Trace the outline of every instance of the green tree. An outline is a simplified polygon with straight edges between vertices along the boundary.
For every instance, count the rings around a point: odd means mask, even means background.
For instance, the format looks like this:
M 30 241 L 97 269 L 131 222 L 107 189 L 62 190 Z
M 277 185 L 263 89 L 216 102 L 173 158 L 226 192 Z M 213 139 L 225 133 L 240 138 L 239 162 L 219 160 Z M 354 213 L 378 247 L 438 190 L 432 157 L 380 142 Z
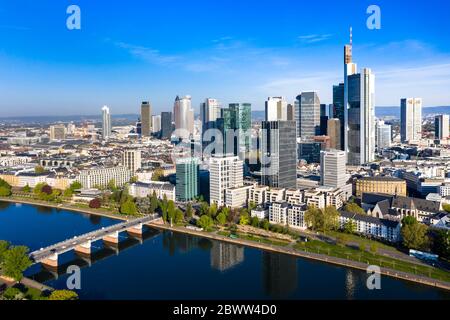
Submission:
M 192 218 L 193 214 L 193 210 L 192 205 L 191 203 L 188 203 L 186 207 L 186 209 L 185 214 L 187 219 L 188 219 Z
M 23 297 L 23 295 L 21 291 L 17 288 L 13 287 L 8 287 L 3 294 L 3 297 L 7 300 L 13 300 L 22 299 Z
M 71 187 L 69 187 L 72 192 L 76 192 L 74 191 L 81 189 L 82 187 L 81 183 L 77 181 L 75 181 L 69 186 Z
M 108 189 L 113 192 L 117 190 L 117 187 L 115 179 L 111 179 L 108 183 L 107 185 L 107 189 Z
M 216 220 L 219 225 L 223 225 L 225 224 L 227 220 L 227 216 L 223 210 L 221 210 L 221 212 L 216 216 Z
M 308 227 L 315 231 L 324 229 L 323 228 L 324 220 L 322 212 L 319 208 L 311 207 L 306 210 L 304 218 L 306 223 Z
M 9 197 L 11 194 L 11 189 L 9 189 L 3 186 L 0 186 L 0 196 L 3 197 Z
M 209 207 L 209 210 L 208 214 L 211 218 L 215 218 L 217 214 L 218 210 L 218 208 L 216 204 L 214 203 Z
M 242 225 L 248 225 L 250 223 L 250 219 L 248 213 L 245 213 L 240 215 L 239 224 Z
M 45 168 L 42 166 L 39 165 L 35 166 L 34 170 L 36 174 L 43 174 L 45 172 Z
M 268 220 L 267 219 L 263 219 L 265 220 L 262 220 L 261 224 L 261 228 L 267 231 L 270 229 L 270 224 Z
M 184 219 L 184 215 L 182 211 L 178 207 L 175 211 L 174 217 L 174 221 L 177 225 L 178 224 L 182 223 Z
M 9 248 L 5 253 L 4 251 L 3 258 L 2 269 L 5 275 L 16 280 L 16 281 L 20 281 L 23 277 L 23 273 L 26 269 L 32 265 L 32 261 L 29 258 L 27 254 L 29 250 L 24 246 L 14 246 Z
M 22 188 L 22 191 L 26 193 L 30 193 L 32 190 L 28 184 Z
M 37 184 L 36 184 L 33 190 L 33 193 L 36 195 L 40 195 L 41 191 L 42 193 L 42 188 L 47 184 L 43 183 L 39 183 Z
M 337 209 L 333 206 L 329 206 L 322 210 L 323 218 L 323 231 L 326 232 L 331 231 L 329 230 L 334 230 L 338 229 L 339 221 L 339 217 L 340 215 Z
M 66 198 L 71 198 L 73 195 L 73 191 L 69 188 L 68 187 L 65 191 L 64 189 L 63 196 Z
M 53 290 L 49 297 L 49 300 L 78 300 L 79 298 L 77 293 L 73 291 L 67 290 Z
M 356 229 L 357 227 L 355 222 L 351 220 L 350 220 L 346 222 L 343 227 L 343 230 L 345 233 L 352 234 L 356 232 Z
M 354 202 L 349 202 L 345 205 L 344 210 L 350 213 L 362 214 L 366 214 L 366 213 L 359 205 Z
M 248 211 L 250 212 L 256 208 L 258 206 L 252 201 L 250 201 L 248 205 Z
M 0 269 L 4 260 L 4 255 L 6 251 L 10 248 L 10 243 L 4 240 L 0 240 Z
M 164 176 L 164 170 L 161 168 L 156 168 L 153 172 L 152 177 L 152 181 L 161 181 Z
M 136 215 L 137 213 L 137 208 L 135 204 L 132 199 L 127 199 L 126 201 L 122 203 L 120 207 L 120 211 L 122 214 L 129 215 Z
M 418 223 L 417 219 L 415 217 L 411 216 L 407 216 L 403 218 L 401 222 L 402 222 L 402 225 L 412 225 Z
M 200 214 L 201 216 L 209 214 L 209 207 L 207 203 L 206 202 L 202 202 L 200 206 Z
M 150 213 L 155 213 L 159 205 L 159 201 L 155 192 L 156 191 L 154 191 L 150 198 L 150 210 L 149 208 Z
M 450 213 L 450 204 L 443 204 L 443 209 L 448 213 Z
M 251 225 L 256 228 L 259 226 L 260 222 L 258 218 L 259 217 L 252 217 L 251 220 Z
M 404 246 L 410 249 L 415 249 L 422 250 L 427 249 L 429 243 L 429 239 L 427 234 L 428 232 L 428 227 L 423 224 L 417 222 L 410 224 L 405 224 L 402 226 L 401 233 L 403 241 Z
M 168 201 L 166 195 L 164 195 L 163 199 L 160 203 L 161 213 L 162 211 L 162 217 L 164 222 L 167 222 L 168 210 Z
M 175 222 L 175 218 L 176 208 L 175 204 L 171 199 L 169 202 L 168 200 L 168 204 L 167 213 L 168 221 L 172 223 L 173 222 Z
M 130 183 L 134 183 L 138 182 L 138 177 L 137 176 L 133 176 L 132 178 L 131 176 Z
M 207 215 L 204 215 L 200 217 L 201 218 L 197 220 L 197 225 L 205 230 L 207 230 L 211 228 L 214 222 L 213 222 L 212 218 Z
M 433 252 L 437 253 L 438 254 L 445 259 L 450 260 L 450 232 L 449 230 L 439 229 L 434 229 L 432 233 L 433 235 Z

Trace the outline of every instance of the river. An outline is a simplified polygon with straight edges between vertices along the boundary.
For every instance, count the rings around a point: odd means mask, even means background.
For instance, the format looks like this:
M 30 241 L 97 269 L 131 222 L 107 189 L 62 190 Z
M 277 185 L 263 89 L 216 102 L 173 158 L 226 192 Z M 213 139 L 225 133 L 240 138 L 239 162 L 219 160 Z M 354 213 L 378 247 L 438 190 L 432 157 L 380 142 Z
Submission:
M 70 265 L 81 266 L 81 289 L 77 291 L 81 299 L 212 299 L 400 299 L 450 299 L 450 292 L 384 276 L 381 280 L 381 290 L 370 290 L 366 288 L 367 273 L 360 271 L 295 257 L 232 245 L 197 237 L 153 229 L 146 229 L 143 238 L 130 238 L 125 233 L 120 236 L 121 241 L 119 247 L 105 247 L 100 240 L 93 244 L 94 252 L 90 258 L 79 257 L 72 252 L 61 255 L 59 272 L 47 270 L 38 264 L 26 271 L 25 275 L 58 289 L 65 289 L 68 276 L 65 272 Z M 0 202 L 0 239 L 7 240 L 16 245 L 25 245 L 34 250 L 74 236 L 114 224 L 119 222 L 108 218 L 43 207 Z

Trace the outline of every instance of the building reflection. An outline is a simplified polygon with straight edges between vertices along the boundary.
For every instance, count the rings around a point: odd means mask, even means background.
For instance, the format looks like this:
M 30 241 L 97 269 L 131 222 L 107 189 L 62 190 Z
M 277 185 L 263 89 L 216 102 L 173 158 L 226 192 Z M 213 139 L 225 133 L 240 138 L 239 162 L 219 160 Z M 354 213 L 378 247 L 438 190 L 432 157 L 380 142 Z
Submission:
M 349 300 L 353 300 L 354 298 L 355 289 L 356 285 L 357 279 L 355 272 L 351 269 L 349 267 L 346 271 L 346 277 L 345 286 L 346 298 Z
M 211 262 L 211 267 L 220 271 L 223 272 L 232 268 L 238 265 L 244 261 L 244 249 L 243 247 L 231 244 L 214 241 L 212 244 L 210 260 Z
M 187 253 L 192 250 L 199 246 L 199 238 L 188 235 L 185 235 L 180 233 L 176 233 L 168 231 L 162 232 L 162 243 L 164 248 L 168 250 L 170 255 L 174 255 L 176 251 L 182 252 L 183 253 Z
M 262 270 L 263 284 L 265 292 L 270 297 L 278 299 L 283 298 L 288 298 L 297 288 L 298 276 L 297 259 L 291 256 L 263 251 L 262 254 Z

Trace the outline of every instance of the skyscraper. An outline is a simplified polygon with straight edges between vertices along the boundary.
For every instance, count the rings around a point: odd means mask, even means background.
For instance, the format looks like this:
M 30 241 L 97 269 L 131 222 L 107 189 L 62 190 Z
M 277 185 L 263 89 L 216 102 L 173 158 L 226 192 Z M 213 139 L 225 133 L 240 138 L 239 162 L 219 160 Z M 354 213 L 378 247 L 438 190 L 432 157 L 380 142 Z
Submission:
M 352 75 L 348 77 L 348 104 L 350 108 L 348 110 L 348 163 L 351 165 L 360 165 L 374 161 L 375 157 L 375 111 L 374 107 L 375 91 L 375 77 L 370 68 L 364 68 L 361 73 Z
M 209 166 L 210 172 L 210 203 L 219 206 L 225 205 L 225 193 L 227 189 L 239 187 L 243 185 L 243 161 L 236 156 L 222 156 L 214 156 L 210 158 Z
M 199 170 L 198 158 L 181 158 L 176 161 L 176 199 L 179 201 L 191 201 L 198 196 L 199 192 L 198 182 Z
M 263 121 L 261 128 L 261 183 L 270 187 L 285 188 L 297 188 L 297 147 L 295 121 Z
M 388 148 L 391 146 L 392 138 L 392 133 L 391 135 L 392 130 L 391 125 L 387 125 L 384 121 L 378 121 L 376 127 L 376 145 L 378 150 L 385 149 L 383 148 Z
M 191 96 L 187 96 L 180 98 L 178 95 L 175 100 L 174 107 L 174 114 L 175 128 L 177 131 L 177 136 L 180 138 L 186 139 L 190 137 L 190 136 L 194 134 L 194 111 L 191 104 Z
M 411 142 L 415 142 L 419 141 L 422 137 L 422 98 L 405 98 L 401 100 L 400 129 L 401 141 L 402 143 Z
M 315 136 L 319 134 L 320 128 L 320 101 L 318 96 L 316 92 L 304 92 L 297 97 L 296 106 L 296 111 L 297 131 L 298 137 L 301 137 L 303 139 L 310 139 Z
M 333 102 L 334 112 L 333 117 L 338 119 L 340 124 L 340 129 L 339 127 L 340 135 L 339 133 L 340 138 L 339 147 L 340 150 L 344 150 L 345 146 L 345 131 L 346 127 L 345 122 L 345 114 L 346 110 L 344 103 L 344 98 L 345 86 L 343 82 L 338 85 L 333 86 Z
M 329 151 L 321 151 L 320 157 L 321 181 L 321 185 L 335 188 L 339 188 L 345 185 L 347 181 L 346 166 L 346 155 L 344 151 L 338 150 L 331 150 Z
M 450 122 L 450 116 L 447 114 L 443 115 L 439 115 L 435 117 L 435 135 L 436 139 L 443 140 L 445 140 L 449 138 L 450 134 L 449 130 Z
M 102 137 L 104 140 L 108 140 L 110 138 L 111 134 L 111 120 L 110 109 L 105 105 L 102 109 Z
M 206 140 L 211 140 L 209 136 L 205 138 L 205 134 L 209 129 L 213 129 L 217 127 L 217 121 L 221 116 L 221 107 L 220 102 L 216 99 L 209 98 L 205 100 L 205 102 L 200 104 L 200 116 L 202 123 L 202 141 L 203 151 L 206 147 L 211 142 Z
M 161 138 L 164 139 L 170 139 L 173 130 L 172 119 L 172 112 L 162 112 L 161 115 Z
M 269 97 L 267 101 L 265 103 L 265 120 L 267 121 L 288 120 L 288 105 L 284 97 Z
M 152 117 L 152 127 L 151 127 L 153 135 L 154 134 L 159 134 L 161 130 L 161 115 L 155 115 L 153 116 Z
M 151 132 L 152 123 L 151 122 L 151 114 L 152 114 L 151 110 L 151 106 L 149 102 L 148 101 L 144 101 L 141 105 L 141 135 L 146 137 L 150 136 Z
M 330 148 L 333 149 L 338 150 L 342 150 L 341 147 L 341 130 L 342 128 L 340 119 L 334 118 L 328 120 L 327 129 L 327 133 L 330 138 Z
M 343 131 L 343 143 L 344 141 L 343 150 L 349 153 L 349 120 L 350 98 L 349 77 L 357 73 L 357 65 L 353 61 L 353 54 L 352 49 L 353 39 L 352 28 L 350 28 L 350 43 L 344 46 L 344 99 L 343 101 L 344 121 L 340 124 L 344 126 Z

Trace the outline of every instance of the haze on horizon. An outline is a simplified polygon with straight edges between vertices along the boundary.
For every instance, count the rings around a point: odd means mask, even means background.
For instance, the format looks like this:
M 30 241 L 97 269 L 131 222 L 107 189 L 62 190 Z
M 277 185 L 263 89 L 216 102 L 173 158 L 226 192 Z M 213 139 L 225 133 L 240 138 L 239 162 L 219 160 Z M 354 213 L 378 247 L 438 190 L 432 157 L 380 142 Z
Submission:
M 95 115 L 106 103 L 114 114 L 129 114 L 138 113 L 141 100 L 150 100 L 156 113 L 171 109 L 176 95 L 191 95 L 194 109 L 207 97 L 218 98 L 224 106 L 233 102 L 251 102 L 254 110 L 263 110 L 265 99 L 269 96 L 285 96 L 290 103 L 303 91 L 317 91 L 322 103 L 332 103 L 332 85 L 343 81 L 343 47 L 349 40 L 349 25 L 353 26 L 354 40 L 354 60 L 359 68 L 370 67 L 376 75 L 376 106 L 398 106 L 401 97 L 422 97 L 426 106 L 450 106 L 450 26 L 446 23 L 450 4 L 439 0 L 419 1 L 412 6 L 408 1 L 378 1 L 382 15 L 382 30 L 368 30 L 366 25 L 368 1 L 352 0 L 344 2 L 319 0 L 313 3 L 284 0 L 276 1 L 214 2 L 203 0 L 189 3 L 181 0 L 155 4 L 138 1 L 115 1 L 106 5 L 86 0 L 74 1 L 81 9 L 82 29 L 70 31 L 65 26 L 67 3 L 55 3 L 50 0 L 39 1 L 19 0 L 3 5 L 0 9 L 0 71 L 0 117 L 51 115 Z

